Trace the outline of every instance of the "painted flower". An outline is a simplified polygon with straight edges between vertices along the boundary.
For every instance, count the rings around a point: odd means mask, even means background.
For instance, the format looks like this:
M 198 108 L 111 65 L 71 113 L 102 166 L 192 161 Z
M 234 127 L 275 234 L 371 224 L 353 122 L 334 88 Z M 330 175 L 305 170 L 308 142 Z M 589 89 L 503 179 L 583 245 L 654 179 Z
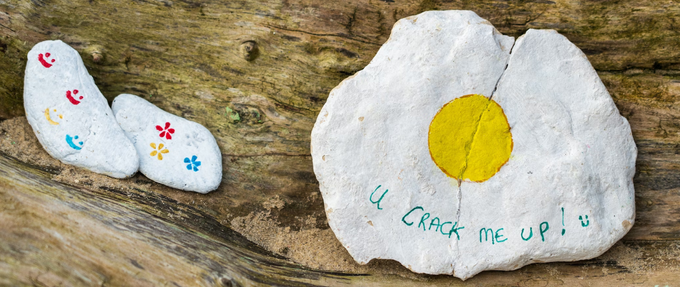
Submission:
M 161 142 L 157 147 L 155 143 L 151 143 L 150 145 L 154 150 L 149 154 L 152 156 L 157 156 L 158 160 L 162 160 L 163 158 L 162 154 L 167 153 L 169 152 L 167 148 L 164 149 L 164 146 Z
M 170 127 L 171 124 L 168 122 L 166 122 L 164 128 L 159 125 L 156 125 L 156 129 L 161 132 L 160 135 L 161 138 L 165 137 L 165 138 L 169 140 L 172 139 L 171 133 L 172 135 L 175 131 L 175 129 L 171 128 Z
M 198 166 L 202 165 L 200 161 L 197 161 L 197 156 L 195 155 L 193 155 L 190 160 L 187 156 L 184 160 L 184 163 L 188 163 L 186 167 L 188 170 L 192 170 L 193 169 L 196 173 L 198 170 Z

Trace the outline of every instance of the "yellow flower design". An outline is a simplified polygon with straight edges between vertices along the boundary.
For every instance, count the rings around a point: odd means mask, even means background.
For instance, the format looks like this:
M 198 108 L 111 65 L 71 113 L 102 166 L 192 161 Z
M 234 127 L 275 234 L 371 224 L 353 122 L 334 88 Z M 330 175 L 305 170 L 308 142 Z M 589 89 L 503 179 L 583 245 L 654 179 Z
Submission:
M 150 145 L 154 150 L 149 154 L 152 156 L 157 156 L 158 160 L 162 160 L 163 158 L 162 154 L 167 153 L 169 152 L 167 148 L 164 149 L 164 146 L 161 142 L 157 147 L 155 143 L 151 143 Z

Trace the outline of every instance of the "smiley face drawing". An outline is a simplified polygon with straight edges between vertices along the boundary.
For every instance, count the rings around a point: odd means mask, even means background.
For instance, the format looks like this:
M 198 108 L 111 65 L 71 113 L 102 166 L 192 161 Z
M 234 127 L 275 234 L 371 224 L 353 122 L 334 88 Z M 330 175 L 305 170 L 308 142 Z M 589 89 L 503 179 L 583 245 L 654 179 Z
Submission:
M 71 137 L 71 136 L 67 134 L 65 139 L 67 144 L 72 148 L 76 150 L 81 150 L 82 148 L 83 142 L 81 141 L 77 142 L 79 143 L 75 145 L 74 140 L 77 140 L 79 137 L 76 135 L 75 137 Z
M 38 57 L 39 62 L 46 68 L 48 68 L 52 67 L 53 64 L 50 64 L 56 62 L 55 61 L 55 59 L 51 59 L 50 61 L 49 57 L 52 55 L 49 53 L 45 53 L 44 56 L 41 52 Z M 48 62 L 48 60 L 51 62 L 51 63 Z
M 76 100 L 75 97 L 79 92 L 79 91 L 74 89 L 72 93 L 70 90 L 66 92 L 66 97 L 73 105 L 77 105 L 80 104 L 80 101 L 78 101 L 83 99 L 83 95 L 78 98 L 80 100 Z
M 50 110 L 48 107 L 44 112 L 45 117 L 50 124 L 55 125 L 59 125 L 59 122 L 53 121 L 50 115 Z M 63 115 L 62 114 L 58 114 L 58 118 L 61 119 L 63 119 Z M 52 110 L 55 112 L 58 110 L 54 109 Z

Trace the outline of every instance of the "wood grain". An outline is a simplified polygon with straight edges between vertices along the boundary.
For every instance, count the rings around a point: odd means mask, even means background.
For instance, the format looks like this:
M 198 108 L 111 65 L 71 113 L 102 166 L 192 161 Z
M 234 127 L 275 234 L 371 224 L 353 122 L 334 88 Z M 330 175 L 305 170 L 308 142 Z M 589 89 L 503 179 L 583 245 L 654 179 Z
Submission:
M 514 272 L 486 272 L 465 283 L 512 285 L 628 285 L 639 282 L 646 285 L 678 283 L 678 243 L 680 239 L 680 111 L 677 106 L 680 90 L 680 4 L 672 1 L 514 1 L 360 0 L 338 1 L 299 0 L 277 1 L 157 0 L 112 1 L 10 0 L 0 2 L 0 120 L 0 162 L 2 247 L 0 277 L 9 285 L 173 285 L 189 286 L 223 284 L 220 278 L 242 284 L 338 284 L 348 281 L 365 284 L 429 282 L 435 284 L 457 284 L 461 281 L 447 276 L 413 275 L 393 262 L 373 262 L 367 266 L 356 266 L 329 232 L 311 163 L 309 140 L 315 118 L 333 87 L 368 64 L 398 19 L 432 9 L 470 9 L 492 22 L 502 33 L 517 37 L 529 29 L 557 29 L 584 51 L 609 90 L 621 112 L 631 124 L 639 152 L 635 179 L 637 214 L 634 229 L 611 251 L 594 261 L 533 265 Z M 100 90 L 110 100 L 121 93 L 136 93 L 169 112 L 203 124 L 214 134 L 223 153 L 224 179 L 219 190 L 207 195 L 189 194 L 155 184 L 141 175 L 118 181 L 61 164 L 45 154 L 22 117 L 23 72 L 27 53 L 36 42 L 59 38 L 78 50 Z M 270 238 L 288 238 L 281 243 Z

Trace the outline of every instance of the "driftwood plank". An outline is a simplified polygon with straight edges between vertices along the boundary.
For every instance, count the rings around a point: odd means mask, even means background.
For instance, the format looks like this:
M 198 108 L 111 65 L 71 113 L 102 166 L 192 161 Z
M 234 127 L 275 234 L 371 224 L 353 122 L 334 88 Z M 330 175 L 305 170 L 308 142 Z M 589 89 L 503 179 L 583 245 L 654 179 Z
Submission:
M 392 25 L 400 18 L 434 9 L 470 9 L 492 22 L 502 33 L 518 37 L 531 27 L 556 29 L 583 49 L 607 86 L 622 114 L 630 121 L 639 151 L 635 180 L 637 212 L 636 224 L 623 241 L 601 257 L 592 261 L 533 265 L 514 272 L 485 272 L 465 283 L 513 285 L 660 285 L 677 283 L 680 231 L 680 111 L 677 107 L 680 91 L 680 3 L 665 1 L 602 0 L 510 1 L 366 0 L 330 1 L 307 0 L 253 1 L 181 0 L 72 1 L 54 0 L 9 0 L 0 2 L 0 124 L 0 281 L 0 285 L 172 285 L 172 281 L 182 286 L 228 284 L 290 284 L 307 283 L 336 285 L 345 282 L 369 284 L 426 282 L 444 285 L 461 283 L 452 277 L 415 275 L 391 261 L 377 261 L 362 267 L 353 262 L 328 229 L 311 163 L 309 140 L 312 125 L 330 90 L 343 79 L 363 68 L 387 39 Z M 121 92 L 141 95 L 165 110 L 203 124 L 215 135 L 223 153 L 224 179 L 220 189 L 207 195 L 191 194 L 160 186 L 140 175 L 118 181 L 59 163 L 42 150 L 22 115 L 23 72 L 28 50 L 38 41 L 60 39 L 77 49 L 101 90 L 110 101 Z
M 0 282 L 8 286 L 27 284 L 54 286 L 64 285 L 133 286 L 156 285 L 178 286 L 263 284 L 306 285 L 311 282 L 341 283 L 349 280 L 332 274 L 307 270 L 289 263 L 248 241 L 242 236 L 226 228 L 219 230 L 221 241 L 217 241 L 199 231 L 185 228 L 153 216 L 134 207 L 138 203 L 130 199 L 121 198 L 117 193 L 98 193 L 52 181 L 48 173 L 28 167 L 4 156 L 0 156 L 0 202 L 3 210 L 0 214 L 0 267 Z M 174 205 L 173 208 L 185 208 L 186 217 L 203 215 L 189 206 Z
M 191 207 L 161 196 L 155 196 L 155 200 L 142 200 L 112 191 L 92 190 L 56 182 L 51 179 L 51 174 L 27 165 L 7 156 L 0 156 L 0 285 L 13 286 L 29 285 L 36 286 L 215 286 L 286 285 L 291 286 L 356 284 L 363 285 L 409 286 L 426 282 L 434 286 L 463 284 L 459 279 L 448 276 L 392 276 L 388 274 L 357 274 L 316 271 L 292 264 L 248 241 L 244 237 L 217 223 L 209 216 Z M 494 284 L 512 286 L 536 286 L 585 284 L 591 286 L 609 286 L 613 283 L 625 285 L 636 283 L 670 285 L 680 281 L 680 245 L 676 242 L 624 242 L 617 245 L 598 259 L 572 263 L 559 263 L 532 265 L 515 272 L 485 272 L 464 283 L 471 284 Z M 143 210 L 152 206 L 158 211 L 174 215 L 164 219 Z M 190 223 L 176 224 L 177 217 L 182 217 Z M 191 224 L 202 220 L 208 221 L 196 228 Z M 159 206 L 156 200 L 165 201 L 164 208 Z

